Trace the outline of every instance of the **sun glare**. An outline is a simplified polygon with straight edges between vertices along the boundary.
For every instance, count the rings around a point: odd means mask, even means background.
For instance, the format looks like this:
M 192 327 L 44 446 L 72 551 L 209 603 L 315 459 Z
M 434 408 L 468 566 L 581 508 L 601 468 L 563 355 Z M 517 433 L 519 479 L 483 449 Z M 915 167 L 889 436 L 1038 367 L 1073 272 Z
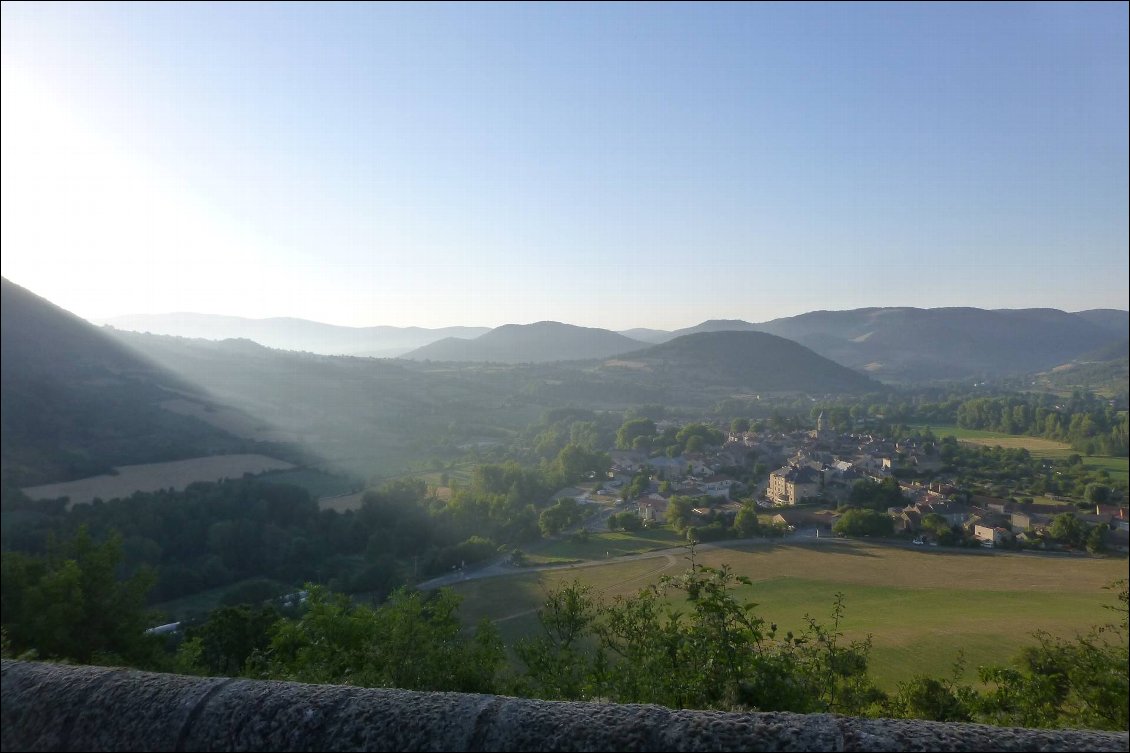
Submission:
M 129 133 L 119 133 L 107 138 L 87 127 L 75 113 L 7 61 L 3 65 L 2 138 L 2 214 L 3 276 L 40 292 L 81 315 L 93 317 L 118 313 L 113 297 L 129 298 L 131 311 L 165 311 L 214 305 L 214 310 L 236 311 L 247 298 L 246 276 L 268 270 L 249 235 L 141 157 L 127 152 Z

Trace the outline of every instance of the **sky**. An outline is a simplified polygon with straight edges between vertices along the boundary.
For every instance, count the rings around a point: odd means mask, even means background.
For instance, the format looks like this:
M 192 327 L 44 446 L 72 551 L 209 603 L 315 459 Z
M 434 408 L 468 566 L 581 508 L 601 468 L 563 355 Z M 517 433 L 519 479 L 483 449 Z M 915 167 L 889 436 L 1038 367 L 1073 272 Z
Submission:
M 763 321 L 810 311 L 882 306 L 1091 309 L 1129 307 L 1128 7 L 1127 3 L 725 4 L 2 3 L 2 204 L 2 276 L 86 318 L 183 311 L 254 317 L 291 316 L 342 325 L 491 326 L 549 320 L 613 329 L 686 327 L 715 317 Z

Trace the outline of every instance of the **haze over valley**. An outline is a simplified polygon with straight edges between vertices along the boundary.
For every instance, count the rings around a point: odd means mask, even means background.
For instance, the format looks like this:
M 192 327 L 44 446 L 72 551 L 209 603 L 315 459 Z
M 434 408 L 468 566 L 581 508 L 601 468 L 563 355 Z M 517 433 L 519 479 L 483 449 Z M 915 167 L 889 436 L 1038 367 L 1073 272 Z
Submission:
M 1130 7 L 1125 3 L 407 3 L 1 3 L 0 528 L 5 749 L 31 749 L 87 731 L 108 747 L 130 747 L 131 714 L 97 710 L 186 676 L 225 678 L 155 749 L 182 747 L 189 728 L 247 692 L 274 709 L 281 682 L 430 691 L 444 725 L 470 729 L 486 695 L 722 711 L 823 714 L 847 731 L 872 718 L 1112 731 L 1124 748 L 1130 705 L 1126 571 L 1130 544 Z M 45 691 L 18 678 L 67 671 L 92 676 L 91 703 L 46 703 L 50 718 L 8 723 Z M 310 687 L 302 730 L 340 729 L 341 713 Z M 256 747 L 224 721 L 206 747 Z M 641 738 L 695 747 L 644 725 Z M 409 732 L 432 733 L 438 723 L 421 716 Z
M 437 329 L 428 336 L 439 338 L 398 359 L 322 354 L 301 349 L 276 349 L 243 337 L 226 338 L 228 318 L 208 318 L 194 332 L 211 338 L 139 333 L 91 325 L 4 279 L 5 474 L 35 484 L 70 480 L 119 465 L 286 445 L 361 477 L 387 474 L 482 443 L 498 443 L 552 408 L 571 406 L 618 412 L 649 403 L 703 412 L 729 400 L 766 401 L 880 394 L 915 377 L 925 384 L 992 379 L 1030 381 L 1041 372 L 1061 378 L 1085 368 L 1097 376 L 1093 387 L 1116 386 L 1126 373 L 1126 312 L 1094 311 L 1071 314 L 1054 310 L 898 309 L 822 312 L 756 325 L 738 321 L 714 321 L 659 337 L 655 346 L 608 331 L 551 322 L 495 328 L 451 351 L 453 341 Z M 112 413 L 136 422 L 113 429 L 103 423 Z M 378 350 L 390 341 L 368 340 Z M 76 423 L 71 410 L 89 417 Z M 307 339 L 308 346 L 333 341 Z

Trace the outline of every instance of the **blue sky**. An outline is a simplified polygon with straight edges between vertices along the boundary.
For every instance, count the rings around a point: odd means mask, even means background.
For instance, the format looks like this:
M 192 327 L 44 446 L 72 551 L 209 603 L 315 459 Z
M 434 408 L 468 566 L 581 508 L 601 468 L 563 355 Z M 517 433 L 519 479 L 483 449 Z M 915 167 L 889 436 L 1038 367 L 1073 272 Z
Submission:
M 347 325 L 495 325 L 552 319 L 590 326 L 677 328 L 715 317 L 761 321 L 811 310 L 893 305 L 1088 308 L 1128 308 L 1128 19 L 1127 4 L 404 4 L 3 4 L 3 275 L 85 317 L 187 310 L 256 317 L 293 316 Z

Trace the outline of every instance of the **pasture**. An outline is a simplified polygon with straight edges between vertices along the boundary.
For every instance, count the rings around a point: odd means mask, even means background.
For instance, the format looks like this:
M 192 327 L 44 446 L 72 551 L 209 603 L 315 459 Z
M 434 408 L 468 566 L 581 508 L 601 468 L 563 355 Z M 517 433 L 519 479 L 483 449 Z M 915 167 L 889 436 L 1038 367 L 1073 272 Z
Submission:
M 1068 638 L 1114 616 L 1103 607 L 1114 603 L 1113 593 L 1103 587 L 1127 574 L 1125 558 L 1095 558 L 885 546 L 855 541 L 825 539 L 818 543 L 721 544 L 712 548 L 698 547 L 697 563 L 714 567 L 729 565 L 734 572 L 751 578 L 753 585 L 739 588 L 738 597 L 758 603 L 757 614 L 786 630 L 803 631 L 806 614 L 827 623 L 835 593 L 845 593 L 847 613 L 841 628 L 849 640 L 873 635 L 871 671 L 879 685 L 887 690 L 919 673 L 946 677 L 961 650 L 965 654 L 968 680 L 974 680 L 977 665 L 1006 664 L 1022 646 L 1034 644 L 1032 632 L 1039 629 Z M 508 643 L 539 630 L 536 613 L 546 591 L 576 579 L 593 586 L 604 598 L 632 594 L 663 576 L 681 574 L 688 566 L 685 552 L 677 550 L 617 562 L 588 564 L 457 584 L 455 591 L 464 596 L 463 615 L 470 625 L 484 617 L 495 621 Z
M 527 552 L 527 561 L 536 564 L 564 563 L 585 560 L 605 560 L 625 555 L 642 553 L 686 544 L 686 537 L 674 532 L 667 524 L 633 532 L 623 531 L 590 533 L 586 536 L 567 536 L 541 544 Z
M 968 429 L 952 426 L 930 426 L 931 430 L 937 437 L 952 436 L 963 442 L 991 447 L 996 446 L 1027 449 L 1034 458 L 1058 460 L 1065 459 L 1076 452 L 1068 444 L 1042 438 L 988 431 Z M 1082 456 L 1084 469 L 1093 471 L 1106 470 L 1114 481 L 1120 480 L 1126 482 L 1130 477 L 1130 459 L 1121 457 L 1097 456 Z
M 257 474 L 268 471 L 295 468 L 290 463 L 259 454 L 236 454 L 211 456 L 168 462 L 115 467 L 115 475 L 106 474 L 73 481 L 28 487 L 21 490 L 31 499 L 49 500 L 69 497 L 69 505 L 91 503 L 96 497 L 105 500 L 128 497 L 136 491 L 149 492 L 170 488 L 180 490 L 195 482 L 215 482 L 226 478 L 237 479 L 248 473 Z
M 223 606 L 225 596 L 230 592 L 243 586 L 262 580 L 258 578 L 249 578 L 244 580 L 195 593 L 187 596 L 155 604 L 151 607 L 163 620 L 172 621 L 181 621 L 204 618 L 213 611 Z M 278 584 L 281 590 L 287 590 L 283 584 Z
M 363 502 L 364 492 L 357 492 L 325 497 L 320 497 L 317 501 L 320 510 L 331 510 L 341 513 L 352 510 L 360 510 Z
M 316 499 L 340 496 L 360 491 L 364 486 L 364 482 L 359 479 L 337 474 L 328 473 L 314 468 L 295 468 L 287 470 L 272 471 L 260 475 L 260 480 L 272 483 L 289 484 L 304 488 Z

